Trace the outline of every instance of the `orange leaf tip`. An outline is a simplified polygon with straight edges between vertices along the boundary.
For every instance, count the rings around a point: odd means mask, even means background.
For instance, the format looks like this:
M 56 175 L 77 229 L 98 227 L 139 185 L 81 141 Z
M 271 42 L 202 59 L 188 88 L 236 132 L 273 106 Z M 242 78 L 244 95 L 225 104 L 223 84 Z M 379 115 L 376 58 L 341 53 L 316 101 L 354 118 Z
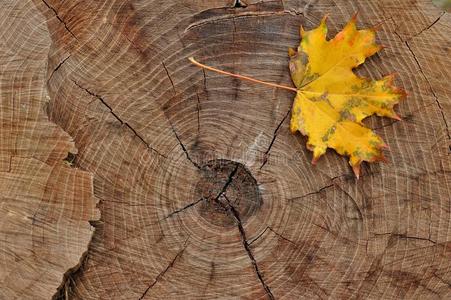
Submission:
M 398 121 L 402 121 L 402 119 L 399 115 L 395 114 L 395 116 L 394 114 L 392 118 Z
M 357 179 L 358 180 L 360 176 L 360 164 L 358 164 L 353 166 L 352 167 L 353 171 Z
M 311 163 L 313 164 L 311 165 L 316 165 L 319 159 L 319 157 L 313 157 Z

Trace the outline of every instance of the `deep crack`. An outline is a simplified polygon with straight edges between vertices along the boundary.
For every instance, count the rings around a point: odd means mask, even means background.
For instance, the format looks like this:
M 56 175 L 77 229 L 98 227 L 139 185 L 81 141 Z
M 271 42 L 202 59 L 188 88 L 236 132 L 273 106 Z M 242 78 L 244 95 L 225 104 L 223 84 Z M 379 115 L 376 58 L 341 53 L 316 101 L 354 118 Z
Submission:
M 415 37 L 419 36 L 420 35 L 425 31 L 429 29 L 433 26 L 438 22 L 440 21 L 440 20 L 446 12 L 442 12 L 438 18 L 433 22 L 429 25 L 421 30 L 417 33 L 408 39 L 410 40 Z
M 186 157 L 197 169 L 201 169 L 200 165 L 195 162 L 190 156 L 188 151 L 187 150 L 185 146 L 182 142 L 175 129 L 171 123 L 170 125 L 172 130 L 177 140 L 186 156 Z
M 165 71 L 171 83 L 174 93 L 175 94 L 177 94 L 174 83 L 166 66 L 164 62 L 162 60 L 162 64 Z
M 228 188 L 232 183 L 235 175 L 238 169 L 238 163 L 235 167 L 230 173 L 226 182 L 223 187 L 214 200 L 221 206 L 230 213 L 230 214 L 234 219 L 237 225 L 240 235 L 243 246 L 253 266 L 255 272 L 257 276 L 269 299 L 275 299 L 273 295 L 269 286 L 265 282 L 252 251 L 251 251 L 249 243 L 246 237 L 246 233 L 243 226 L 239 213 L 225 194 Z M 226 201 L 226 203 L 219 201 L 219 199 L 222 195 Z
M 291 109 L 290 109 L 283 118 L 278 125 L 275 130 L 271 141 L 267 149 L 264 154 L 264 159 L 262 165 L 260 166 L 260 170 L 261 169 L 265 166 L 267 162 L 269 157 L 269 153 L 275 141 L 279 130 L 282 125 L 285 121 L 289 115 L 291 111 Z
M 247 6 L 247 5 L 244 1 L 240 0 L 235 0 L 232 6 L 234 8 L 246 8 Z
M 100 101 L 104 106 L 108 108 L 110 112 L 113 116 L 120 124 L 125 126 L 132 131 L 135 136 L 149 149 L 153 151 L 164 158 L 167 158 L 167 156 L 161 153 L 150 145 L 133 127 L 126 122 L 121 119 L 113 110 L 111 106 L 100 96 L 86 88 L 85 88 L 76 82 L 76 81 L 72 80 L 75 85 Z
M 200 98 L 198 93 L 196 91 L 197 101 L 197 107 L 196 105 L 197 113 L 197 131 L 199 134 L 200 130 L 200 112 L 201 108 L 200 103 Z
M 50 75 L 47 81 L 47 83 L 48 81 L 49 83 L 52 78 L 55 72 L 58 71 L 63 64 L 69 59 L 71 55 L 69 55 L 61 61 L 54 69 Z
M 163 220 L 167 219 L 173 216 L 174 215 L 184 211 L 185 210 L 205 200 L 205 198 L 200 198 L 194 202 L 190 203 L 183 207 L 174 211 L 163 218 Z
M 239 164 L 235 164 L 235 167 L 229 175 L 229 176 L 226 182 L 221 190 L 215 198 L 214 201 L 217 201 L 219 204 L 220 202 L 218 201 L 221 195 L 224 195 L 230 185 L 233 181 L 233 179 L 238 169 Z
M 51 10 L 52 10 L 55 15 L 56 18 L 62 23 L 64 27 L 74 38 L 78 40 L 76 36 L 74 34 L 69 28 L 66 23 L 58 14 L 57 10 L 48 4 L 45 0 L 40 0 Z
M 271 291 L 270 287 L 265 282 L 256 260 L 250 248 L 249 242 L 247 240 L 245 231 L 240 218 L 239 213 L 231 203 L 225 194 L 223 195 L 227 202 L 227 206 L 223 206 L 228 209 L 236 221 L 237 225 L 239 231 L 243 246 L 254 268 L 254 270 L 269 299 L 274 300 L 274 296 Z

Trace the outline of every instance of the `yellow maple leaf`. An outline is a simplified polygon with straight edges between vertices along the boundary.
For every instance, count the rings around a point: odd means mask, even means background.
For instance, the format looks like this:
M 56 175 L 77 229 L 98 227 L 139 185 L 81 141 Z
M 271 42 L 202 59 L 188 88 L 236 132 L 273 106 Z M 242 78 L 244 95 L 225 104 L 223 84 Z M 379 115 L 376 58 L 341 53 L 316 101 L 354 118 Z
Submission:
M 380 80 L 373 80 L 361 78 L 354 74 L 353 69 L 363 63 L 367 57 L 371 56 L 383 48 L 375 42 L 375 29 L 357 30 L 355 14 L 345 27 L 331 40 L 327 40 L 327 32 L 326 17 L 324 17 L 318 27 L 310 31 L 304 31 L 301 26 L 301 43 L 297 50 L 289 49 L 290 60 L 289 65 L 291 76 L 296 88 L 267 82 L 217 69 L 200 63 L 193 58 L 189 58 L 192 63 L 200 67 L 223 74 L 245 80 L 278 88 L 282 88 L 296 92 L 296 96 L 293 104 L 290 129 L 293 134 L 299 131 L 304 135 L 308 136 L 307 148 L 313 152 L 313 163 L 330 148 L 342 155 L 350 156 L 349 162 L 358 179 L 362 161 L 372 162 L 384 160 L 382 149 L 387 147 L 381 138 L 361 123 L 363 119 L 373 114 L 396 119 L 400 119 L 394 111 L 393 106 L 406 95 L 404 91 L 393 85 L 394 75 L 389 75 Z
M 372 162 L 385 159 L 381 150 L 387 146 L 380 137 L 361 123 L 363 119 L 373 114 L 399 119 L 392 107 L 405 95 L 404 91 L 393 86 L 393 74 L 376 81 L 359 77 L 353 73 L 353 69 L 363 63 L 366 58 L 374 54 L 383 47 L 375 43 L 375 29 L 356 30 L 356 16 L 354 16 L 343 29 L 332 40 L 327 40 L 327 32 L 326 17 L 324 17 L 319 26 L 311 31 L 305 31 L 301 28 L 301 43 L 297 50 L 289 49 L 290 61 L 289 66 L 293 82 L 297 88 L 297 94 L 293 104 L 290 128 L 293 133 L 299 131 L 304 135 L 308 136 L 307 148 L 313 152 L 313 163 L 330 148 L 342 155 L 350 156 L 349 162 L 358 178 L 360 166 L 362 161 Z

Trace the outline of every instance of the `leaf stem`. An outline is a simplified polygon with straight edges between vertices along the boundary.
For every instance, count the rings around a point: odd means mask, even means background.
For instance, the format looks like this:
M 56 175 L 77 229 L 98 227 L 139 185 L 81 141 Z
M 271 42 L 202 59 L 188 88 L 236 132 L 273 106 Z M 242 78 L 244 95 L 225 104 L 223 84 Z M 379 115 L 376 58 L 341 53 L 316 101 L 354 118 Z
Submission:
M 234 77 L 243 80 L 247 80 L 252 82 L 261 84 L 277 88 L 279 88 L 292 91 L 297 92 L 297 89 L 295 88 L 277 84 L 259 80 L 254 78 L 237 74 L 236 74 L 211 67 L 198 62 L 192 57 L 188 59 L 195 65 L 202 68 L 222 74 Z

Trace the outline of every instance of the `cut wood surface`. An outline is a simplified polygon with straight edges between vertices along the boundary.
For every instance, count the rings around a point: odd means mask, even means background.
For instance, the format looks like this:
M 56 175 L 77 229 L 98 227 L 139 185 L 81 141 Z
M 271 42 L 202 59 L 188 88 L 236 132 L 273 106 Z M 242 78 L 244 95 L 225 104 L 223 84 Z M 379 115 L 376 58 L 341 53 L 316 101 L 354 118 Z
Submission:
M 1 237 L 0 298 L 45 299 L 51 297 L 63 299 L 391 299 L 407 298 L 430 299 L 451 298 L 451 159 L 450 135 L 451 113 L 451 16 L 428 0 L 388 0 L 374 1 L 316 0 L 237 1 L 229 0 L 118 0 L 106 1 L 70 0 L 2 0 L 0 57 L 1 125 L 0 137 Z M 314 167 L 303 136 L 289 133 L 290 110 L 295 94 L 290 91 L 267 87 L 199 69 L 187 60 L 191 56 L 210 66 L 291 87 L 287 49 L 299 45 L 299 27 L 314 28 L 327 13 L 330 38 L 358 11 L 360 28 L 378 25 L 378 42 L 386 48 L 355 71 L 360 75 L 376 79 L 396 71 L 396 85 L 405 89 L 409 96 L 395 108 L 403 121 L 372 117 L 364 121 L 391 146 L 386 155 L 390 163 L 363 164 L 360 180 L 356 180 L 345 158 L 330 150 Z M 99 199 L 100 221 L 91 222 L 95 229 L 92 241 L 89 220 L 95 220 L 94 199 Z M 68 152 L 72 166 L 64 166 Z M 40 240 L 48 230 L 49 242 Z
M 58 125 L 49 121 L 46 111 L 47 105 L 50 100 L 46 87 L 48 55 L 51 44 L 51 38 L 42 14 L 34 4 L 20 1 L 2 1 L 0 12 L 0 174 L 0 299 L 50 299 L 65 280 L 63 276 L 68 270 L 77 266 L 86 251 L 94 231 L 88 221 L 98 219 L 93 192 L 93 175 L 70 165 L 71 157 L 77 153 L 73 139 Z

